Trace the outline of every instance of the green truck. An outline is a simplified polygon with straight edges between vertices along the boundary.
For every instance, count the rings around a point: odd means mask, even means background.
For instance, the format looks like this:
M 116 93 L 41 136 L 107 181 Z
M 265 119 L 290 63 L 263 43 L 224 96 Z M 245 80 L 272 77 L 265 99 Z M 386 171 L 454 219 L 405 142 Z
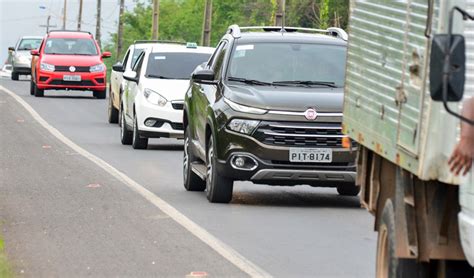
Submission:
M 363 206 L 375 216 L 374 228 L 378 233 L 377 262 L 377 277 L 473 277 L 473 270 L 469 263 L 474 266 L 474 180 L 472 171 L 463 177 L 453 175 L 449 169 L 448 160 L 459 138 L 461 122 L 459 116 L 462 103 L 474 95 L 474 21 L 470 20 L 470 14 L 474 14 L 474 1 L 436 0 L 371 1 L 351 1 L 350 13 L 348 54 L 344 103 L 343 131 L 359 144 L 357 163 L 357 183 L 361 188 L 360 198 Z

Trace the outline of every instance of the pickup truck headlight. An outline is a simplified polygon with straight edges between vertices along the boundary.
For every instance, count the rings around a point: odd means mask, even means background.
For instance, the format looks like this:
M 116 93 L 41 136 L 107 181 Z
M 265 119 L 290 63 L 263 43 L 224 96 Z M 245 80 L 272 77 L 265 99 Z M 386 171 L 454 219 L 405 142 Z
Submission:
M 224 98 L 225 103 L 226 103 L 234 110 L 238 112 L 254 114 L 258 114 L 260 115 L 265 114 L 268 112 L 267 110 L 253 107 L 246 106 L 239 104 L 236 103 L 226 98 Z
M 98 64 L 90 67 L 90 72 L 101 72 L 105 71 L 105 66 L 102 62 L 101 64 Z
M 259 125 L 260 121 L 254 120 L 237 119 L 233 119 L 227 126 L 230 130 L 241 133 L 249 135 L 251 135 L 258 125 Z
M 48 71 L 51 72 L 55 71 L 55 66 L 50 64 L 45 63 L 41 63 L 40 65 L 40 69 L 44 71 Z
M 159 106 L 164 107 L 168 101 L 162 96 L 158 93 L 150 89 L 145 89 L 144 91 L 144 95 L 148 102 Z

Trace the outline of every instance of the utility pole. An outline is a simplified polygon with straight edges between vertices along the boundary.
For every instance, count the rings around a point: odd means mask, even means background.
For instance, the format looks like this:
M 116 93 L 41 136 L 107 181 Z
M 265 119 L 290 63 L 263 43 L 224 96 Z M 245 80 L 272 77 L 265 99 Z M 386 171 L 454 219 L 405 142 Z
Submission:
M 97 14 L 96 31 L 96 40 L 100 48 L 101 46 L 101 0 L 97 0 Z
M 204 13 L 203 28 L 202 34 L 201 43 L 204 46 L 210 46 L 211 36 L 212 15 L 212 0 L 206 0 Z
M 118 23 L 117 42 L 117 49 L 116 53 L 117 57 L 121 57 L 123 40 L 123 21 L 124 5 L 124 1 L 126 0 L 120 0 L 119 19 Z
M 64 0 L 63 16 L 63 24 L 62 29 L 65 30 L 66 30 L 66 23 L 67 7 L 67 0 Z
M 46 25 L 39 25 L 39 27 L 45 27 L 46 29 L 46 33 L 50 32 L 49 31 L 49 28 L 52 27 L 57 27 L 57 25 L 50 25 L 50 22 L 51 16 L 49 15 L 48 14 L 47 21 Z
M 77 30 L 80 31 L 81 29 L 82 16 L 83 0 L 79 0 L 79 12 L 78 17 Z
M 152 28 L 152 40 L 156 40 L 158 39 L 159 25 L 159 0 L 153 0 L 153 9 Z
M 281 26 L 283 27 L 285 23 L 285 0 L 277 0 L 277 11 L 275 15 L 275 26 Z

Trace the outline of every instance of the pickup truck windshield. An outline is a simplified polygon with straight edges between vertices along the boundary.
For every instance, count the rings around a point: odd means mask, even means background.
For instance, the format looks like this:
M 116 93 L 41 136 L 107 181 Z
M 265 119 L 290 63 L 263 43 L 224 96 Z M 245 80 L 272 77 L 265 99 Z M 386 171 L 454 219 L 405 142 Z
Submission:
M 151 78 L 172 79 L 190 79 L 190 75 L 198 65 L 208 60 L 211 54 L 203 53 L 151 53 L 149 57 L 146 73 L 146 76 Z
M 46 42 L 44 52 L 45 54 L 80 55 L 98 55 L 98 51 L 96 46 L 92 39 L 63 38 L 49 38 Z
M 240 44 L 235 47 L 230 62 L 227 73 L 228 80 L 238 79 L 251 80 L 256 80 L 277 85 L 300 86 L 313 87 L 311 86 L 338 87 L 343 87 L 345 76 L 346 47 L 342 46 L 326 44 L 292 43 L 253 43 L 251 44 Z
M 30 50 L 39 48 L 39 47 L 41 43 L 42 39 L 22 39 L 19 45 L 17 50 Z

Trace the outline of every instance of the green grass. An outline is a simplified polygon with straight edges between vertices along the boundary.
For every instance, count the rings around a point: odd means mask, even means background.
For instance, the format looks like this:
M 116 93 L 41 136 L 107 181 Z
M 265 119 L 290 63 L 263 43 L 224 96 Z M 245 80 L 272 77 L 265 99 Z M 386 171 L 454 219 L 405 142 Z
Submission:
M 13 274 L 13 273 L 12 269 L 8 262 L 5 251 L 3 238 L 0 237 L 0 277 L 3 278 L 7 278 L 15 276 Z

